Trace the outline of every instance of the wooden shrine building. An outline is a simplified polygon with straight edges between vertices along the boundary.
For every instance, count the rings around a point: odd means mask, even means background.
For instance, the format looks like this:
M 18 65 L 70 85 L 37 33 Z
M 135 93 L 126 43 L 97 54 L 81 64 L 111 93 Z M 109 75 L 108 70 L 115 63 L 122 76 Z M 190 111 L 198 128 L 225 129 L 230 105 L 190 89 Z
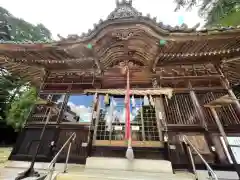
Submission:
M 233 168 L 215 118 L 220 121 L 226 135 L 231 145 L 237 148 L 240 143 L 240 121 L 240 105 L 232 89 L 235 86 L 239 84 L 240 72 L 240 27 L 225 27 L 197 30 L 198 25 L 189 29 L 185 24 L 180 26 L 172 27 L 157 21 L 149 15 L 144 16 L 132 6 L 132 1 L 117 1 L 116 7 L 109 15 L 106 20 L 100 20 L 93 28 L 80 36 L 76 35 L 71 35 L 58 41 L 50 42 L 21 42 L 1 41 L 0 48 L 0 63 L 2 68 L 30 82 L 39 89 L 39 96 L 50 101 L 57 95 L 63 95 L 62 103 L 56 106 L 56 112 L 50 115 L 50 120 L 43 138 L 44 142 L 37 156 L 37 161 L 51 161 L 52 157 L 50 142 L 55 141 L 58 150 L 73 131 L 78 135 L 73 143 L 69 161 L 76 163 L 85 163 L 87 156 L 124 157 L 127 146 L 123 137 L 124 133 L 124 122 L 116 120 L 110 122 L 111 129 L 106 131 L 106 122 L 102 115 L 105 107 L 97 99 L 107 94 L 111 97 L 119 98 L 124 96 L 126 84 L 126 77 L 121 73 L 124 66 L 128 66 L 130 70 L 130 84 L 132 92 L 136 99 L 141 99 L 145 96 L 152 98 L 155 106 L 143 105 L 135 117 L 136 121 L 132 122 L 134 158 L 167 159 L 171 161 L 174 169 L 189 168 L 189 159 L 181 140 L 183 134 L 187 136 L 199 151 L 214 168 Z M 24 127 L 10 156 L 10 160 L 30 160 L 39 142 L 39 136 L 47 115 L 49 108 L 43 105 L 35 105 Z M 67 121 L 64 116 L 70 94 L 85 94 L 94 95 L 92 110 L 92 118 L 90 122 Z M 67 149 L 59 158 L 60 162 L 65 160 Z M 195 157 L 199 169 L 203 166 L 199 158 Z M 69 110 L 68 114 L 73 119 L 77 119 L 74 113 Z M 231 137 L 236 137 L 237 145 L 230 142 Z M 168 92 L 172 92 L 172 98 L 167 97 Z M 240 163 L 238 152 L 235 158 Z

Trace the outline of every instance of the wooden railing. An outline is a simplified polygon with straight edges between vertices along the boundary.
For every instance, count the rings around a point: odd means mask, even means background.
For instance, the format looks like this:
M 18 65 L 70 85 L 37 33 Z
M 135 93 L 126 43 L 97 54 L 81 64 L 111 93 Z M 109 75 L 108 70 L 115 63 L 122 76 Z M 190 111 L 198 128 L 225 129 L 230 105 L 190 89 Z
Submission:
M 186 94 L 176 94 L 169 100 L 165 100 L 164 105 L 165 112 L 166 114 L 166 120 L 168 125 L 200 125 L 202 124 L 200 120 L 196 110 L 191 99 L 190 94 L 184 93 Z M 221 92 L 223 93 L 216 93 L 208 92 L 210 93 L 206 93 L 202 94 L 196 93 L 204 115 L 204 120 L 208 126 L 215 126 L 216 124 L 214 119 L 209 109 L 203 107 L 203 105 L 226 94 L 227 93 Z M 240 119 L 239 119 L 233 106 L 229 105 L 230 106 L 219 108 L 218 110 L 218 114 L 221 121 L 224 126 L 232 125 L 236 125 L 240 124 Z

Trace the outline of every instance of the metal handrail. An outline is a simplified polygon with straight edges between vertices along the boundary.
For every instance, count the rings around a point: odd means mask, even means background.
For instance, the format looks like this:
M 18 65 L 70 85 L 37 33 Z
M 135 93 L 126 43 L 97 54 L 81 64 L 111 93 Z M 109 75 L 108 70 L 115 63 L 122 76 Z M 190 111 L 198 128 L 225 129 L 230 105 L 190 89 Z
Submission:
M 183 142 L 188 146 L 188 150 L 190 157 L 190 158 L 192 165 L 193 169 L 196 179 L 198 179 L 197 173 L 196 172 L 196 168 L 193 157 L 191 150 L 189 146 L 191 146 L 191 147 L 197 154 L 205 165 L 207 167 L 209 175 L 212 175 L 210 176 L 214 177 L 215 180 L 218 180 L 218 178 L 216 174 L 204 158 L 199 152 L 196 148 L 187 137 L 186 135 L 181 136 L 183 137 Z
M 63 145 L 56 155 L 54 157 L 50 163 L 48 167 L 49 172 L 47 173 L 51 173 L 50 178 L 49 176 L 49 180 L 51 180 L 52 174 L 54 170 L 55 166 L 53 165 L 56 163 L 57 159 L 65 147 L 69 144 L 67 155 L 65 164 L 64 169 L 63 173 L 64 172 L 65 174 L 67 170 L 67 166 L 69 158 L 71 147 L 72 141 L 74 141 L 76 137 L 76 133 L 74 131 L 72 134 Z

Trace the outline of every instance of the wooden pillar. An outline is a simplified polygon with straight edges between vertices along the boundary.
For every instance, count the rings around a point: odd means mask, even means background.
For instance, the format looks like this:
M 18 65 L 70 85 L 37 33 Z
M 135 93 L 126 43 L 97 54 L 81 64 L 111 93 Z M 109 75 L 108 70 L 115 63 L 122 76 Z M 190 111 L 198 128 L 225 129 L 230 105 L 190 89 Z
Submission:
M 56 120 L 56 123 L 59 124 L 62 122 L 62 118 L 67 107 L 67 104 L 69 100 L 70 95 L 70 91 L 72 87 L 72 85 L 69 85 L 69 86 L 66 93 L 64 94 L 64 98 L 62 104 L 60 108 L 60 110 L 58 114 L 58 116 Z
M 234 100 L 235 98 L 234 105 L 234 106 L 238 116 L 239 119 L 240 117 L 240 104 L 235 95 L 232 89 L 228 80 L 223 73 L 220 66 L 215 66 L 216 70 L 220 75 L 221 76 L 220 80 L 222 85 L 228 92 L 229 96 L 233 98 Z
M 160 96 L 155 98 L 155 110 L 157 125 L 159 136 L 159 140 L 162 141 L 163 141 L 163 136 L 162 129 L 163 129 L 161 121 L 162 121 L 166 122 L 165 121 L 163 118 L 165 117 L 165 114 L 164 109 L 162 96 L 160 94 Z M 159 88 L 159 86 L 156 78 L 155 78 L 151 80 L 153 81 L 152 82 L 153 88 Z
M 203 111 L 203 110 L 199 102 L 196 94 L 192 87 L 192 85 L 190 81 L 188 85 L 188 86 L 190 90 L 190 96 L 192 101 L 194 105 L 195 110 L 197 113 L 199 120 L 200 118 L 201 124 L 204 127 L 205 131 L 205 136 L 207 143 L 210 148 L 209 148 L 211 152 L 214 156 L 214 159 L 216 163 L 220 162 L 218 155 L 215 150 L 214 151 L 212 147 L 214 147 L 215 146 L 213 141 L 212 138 L 211 134 L 209 133 L 208 128 L 205 117 Z
M 99 95 L 97 94 L 95 94 L 93 99 L 92 110 L 91 124 L 89 129 L 88 140 L 87 156 L 91 156 L 92 152 L 92 148 L 94 141 L 95 143 L 97 130 L 99 120 L 100 110 L 100 104 Z
M 228 141 L 227 136 L 222 125 L 217 113 L 214 107 L 210 107 L 210 109 L 216 122 L 218 129 L 220 133 L 223 138 L 225 144 L 227 148 L 225 151 L 229 151 L 225 153 L 228 154 L 229 154 L 232 160 L 234 166 L 239 178 L 240 178 L 240 169 L 238 168 L 238 164 L 236 160 L 233 152 L 230 146 Z
M 190 96 L 194 106 L 195 111 L 196 111 L 199 118 L 201 122 L 200 122 L 202 126 L 206 129 L 207 129 L 207 123 L 206 123 L 202 108 L 199 102 L 195 92 L 192 87 L 191 81 L 190 83 L 189 81 L 188 86 L 190 90 Z
M 44 84 L 49 76 L 50 73 L 48 73 L 50 72 L 44 69 L 44 71 L 43 69 L 44 73 L 42 79 L 41 79 L 42 81 L 40 85 L 37 89 L 37 97 L 39 97 L 41 91 L 44 86 Z M 34 112 L 35 106 L 36 106 L 35 104 L 33 105 L 32 106 L 27 116 L 27 118 L 25 122 L 24 126 L 25 128 L 25 126 L 30 120 L 31 119 Z M 13 154 L 20 148 L 21 143 L 16 143 L 16 147 L 15 145 L 12 151 L 12 155 Z
M 58 141 L 61 129 L 60 128 L 60 124 L 62 121 L 63 116 L 67 106 L 68 101 L 70 96 L 69 92 L 69 88 L 66 94 L 65 92 L 64 98 L 57 117 L 56 121 L 56 125 L 52 141 L 49 147 L 50 147 L 50 154 L 52 157 L 50 158 L 53 158 L 57 152 L 56 151 L 57 141 Z M 55 163 L 54 162 L 53 167 L 55 167 Z
M 96 114 L 96 118 L 94 126 L 93 139 L 93 145 L 95 143 L 97 136 L 97 131 L 100 117 L 101 103 L 99 95 L 97 97 L 97 105 Z
M 60 110 L 57 117 L 56 122 L 56 127 L 53 140 L 52 143 L 55 143 L 58 139 L 60 132 L 60 126 L 59 126 L 62 121 L 63 116 L 66 109 L 67 105 L 70 95 L 71 94 L 67 93 L 64 95 L 64 98 L 62 104 L 60 108 Z
M 145 129 L 144 121 L 143 112 L 143 107 L 141 107 L 140 110 L 140 115 L 142 128 L 141 129 L 142 140 L 145 141 L 146 140 Z M 142 101 L 141 100 L 141 102 L 142 102 Z
M 64 94 L 64 98 L 62 104 L 60 108 L 60 110 L 58 114 L 58 116 L 56 120 L 57 124 L 61 123 L 63 115 L 66 109 L 68 101 L 70 96 L 69 92 L 68 92 Z

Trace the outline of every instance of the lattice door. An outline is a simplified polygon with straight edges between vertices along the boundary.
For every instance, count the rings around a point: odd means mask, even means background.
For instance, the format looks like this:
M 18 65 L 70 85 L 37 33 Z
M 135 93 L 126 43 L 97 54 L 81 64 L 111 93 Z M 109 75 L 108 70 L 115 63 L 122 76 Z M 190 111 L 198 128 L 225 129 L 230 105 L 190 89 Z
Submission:
M 101 109 L 100 111 L 98 125 L 97 124 L 96 140 L 115 141 L 123 141 L 125 134 L 125 106 L 123 97 L 115 97 L 114 99 L 115 103 L 114 110 L 111 110 L 111 105 L 106 107 L 103 102 L 101 105 Z M 156 117 L 155 108 L 149 105 L 143 105 L 143 97 L 138 97 L 140 98 L 135 98 L 136 106 L 134 107 L 131 106 L 131 115 L 132 141 L 159 141 L 159 135 L 157 125 Z M 103 101 L 103 99 L 100 100 Z

